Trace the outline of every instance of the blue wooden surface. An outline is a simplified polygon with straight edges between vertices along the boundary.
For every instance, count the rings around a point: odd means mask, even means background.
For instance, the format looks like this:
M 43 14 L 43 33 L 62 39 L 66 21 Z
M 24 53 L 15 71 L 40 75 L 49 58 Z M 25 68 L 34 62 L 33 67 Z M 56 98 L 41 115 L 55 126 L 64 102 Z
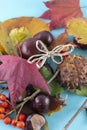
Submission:
M 2 21 L 11 18 L 22 16 L 33 16 L 37 17 L 41 15 L 47 8 L 44 6 L 43 1 L 43 0 L 0 0 L 0 21 Z M 68 122 L 68 121 L 78 109 L 82 104 L 86 98 L 87 97 L 81 96 L 79 96 L 69 92 L 65 92 L 63 95 L 64 98 L 67 93 L 69 94 L 69 97 L 67 101 L 66 101 L 68 105 L 61 110 L 63 111 L 57 112 L 53 115 L 48 117 L 47 115 L 46 117 L 49 124 L 49 129 L 52 130 L 62 130 L 64 125 Z M 83 110 L 73 122 L 68 129 L 69 130 L 87 130 L 87 115 L 84 110 Z M 4 125 L 4 124 L 1 120 L 0 123 L 0 130 L 18 130 L 18 128 L 13 127 L 9 125 Z M 86 57 L 87 57 L 87 49 L 86 51 L 78 50 L 78 48 L 75 52 L 75 53 L 80 54 Z M 54 36 L 56 36 L 60 34 L 60 33 L 64 31 L 64 29 L 59 29 L 52 31 L 52 32 Z M 80 0 L 80 6 L 82 7 L 87 6 L 87 0 Z M 87 17 L 87 8 L 82 8 L 83 14 L 84 12 L 84 17 Z M 44 0 L 45 1 L 47 0 Z

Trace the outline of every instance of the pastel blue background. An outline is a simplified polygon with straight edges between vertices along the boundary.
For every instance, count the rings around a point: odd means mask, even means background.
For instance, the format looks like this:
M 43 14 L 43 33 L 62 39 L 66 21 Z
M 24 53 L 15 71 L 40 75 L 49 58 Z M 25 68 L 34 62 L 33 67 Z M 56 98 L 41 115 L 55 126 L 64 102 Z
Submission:
M 47 9 L 43 3 L 43 1 L 47 1 L 45 0 L 0 0 L 0 21 L 6 20 L 7 19 L 16 17 L 21 16 L 33 16 L 38 17 Z M 86 98 L 87 97 L 79 96 L 69 92 L 65 92 L 63 95 L 64 98 L 67 93 L 68 93 L 69 97 L 67 101 L 66 100 L 67 106 L 62 109 L 62 111 L 58 112 L 57 112 L 53 115 L 49 117 L 47 115 L 46 117 L 49 124 L 49 130 L 62 130 L 64 126 L 73 115 L 78 109 L 82 104 Z M 68 129 L 69 130 L 87 130 L 87 115 L 84 109 L 73 122 Z M 82 7 L 86 6 L 86 8 L 82 8 L 83 14 L 84 12 L 84 17 L 87 17 L 87 0 L 80 0 L 80 6 Z M 1 120 L 0 122 L 0 130 L 18 130 L 18 129 L 13 127 L 9 125 L 5 126 Z M 87 57 L 87 51 L 78 50 L 78 48 L 75 52 L 75 53 L 83 55 L 86 57 Z M 52 32 L 54 36 L 56 36 L 60 34 L 60 33 L 64 31 L 64 29 L 58 29 L 54 31 L 52 31 Z

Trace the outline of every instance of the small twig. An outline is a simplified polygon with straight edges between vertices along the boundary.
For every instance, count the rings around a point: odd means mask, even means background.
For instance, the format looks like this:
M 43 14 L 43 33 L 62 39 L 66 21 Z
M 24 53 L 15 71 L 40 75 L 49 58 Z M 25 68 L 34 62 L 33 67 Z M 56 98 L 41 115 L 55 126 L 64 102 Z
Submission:
M 48 84 L 49 84 L 55 79 L 59 72 L 59 71 L 58 69 L 55 73 L 47 83 Z
M 78 110 L 68 122 L 64 127 L 63 130 L 67 130 L 70 125 L 77 116 L 81 111 L 87 103 L 87 98 Z
M 40 91 L 40 89 L 38 89 L 38 90 L 34 92 L 31 96 L 24 98 L 23 102 L 19 104 L 20 106 L 20 108 L 17 115 L 16 120 L 18 120 L 18 117 L 25 103 L 36 96 Z M 18 107 L 19 107 L 19 106 L 18 105 Z
M 40 91 L 40 89 L 37 90 L 30 96 L 23 99 L 23 102 L 19 103 L 21 104 L 18 104 L 16 108 L 20 108 L 18 112 L 18 115 L 19 115 L 21 110 L 26 102 L 29 101 L 29 100 L 34 98 Z M 14 108 L 13 110 L 6 114 L 6 116 L 7 116 L 14 112 L 15 110 Z M 16 117 L 18 118 L 18 116 Z
M 29 100 L 35 97 L 41 90 L 39 88 L 38 90 L 34 92 L 31 96 L 24 98 L 23 100 L 25 103 Z
M 14 109 L 12 110 L 5 115 L 5 117 L 9 116 L 11 114 L 15 111 L 17 110 Z
M 21 106 L 17 114 L 16 119 L 18 122 L 18 118 L 21 111 L 25 103 L 25 101 Z
M 6 100 L 7 103 L 12 106 L 11 102 L 8 100 Z

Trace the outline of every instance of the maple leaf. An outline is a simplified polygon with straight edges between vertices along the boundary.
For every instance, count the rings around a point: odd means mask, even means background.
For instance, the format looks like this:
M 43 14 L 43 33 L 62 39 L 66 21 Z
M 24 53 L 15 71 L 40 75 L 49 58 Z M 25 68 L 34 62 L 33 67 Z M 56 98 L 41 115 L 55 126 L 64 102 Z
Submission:
M 64 27 L 65 27 L 66 23 L 67 20 L 73 17 L 82 17 L 83 15 L 83 14 L 80 8 L 79 3 L 81 1 L 77 0 L 54 0 L 50 1 L 44 2 L 45 4 L 49 9 L 45 12 L 39 17 L 51 20 L 50 24 L 50 28 L 53 29 Z
M 84 86 L 87 86 L 87 59 L 83 58 L 85 57 L 79 56 L 70 56 L 66 57 L 62 63 L 63 64 L 58 65 L 59 72 L 58 79 L 58 80 L 61 84 L 62 85 L 66 87 L 68 89 L 77 89 L 81 90 Z
M 0 66 L 0 80 L 3 80 L 7 82 L 8 84 L 8 86 L 10 94 L 11 101 L 14 106 L 16 102 L 21 95 L 22 95 L 28 84 L 32 84 L 34 86 L 44 90 L 48 92 L 50 92 L 46 82 L 40 73 L 35 64 L 31 64 L 27 63 L 27 61 L 19 57 L 15 56 L 6 55 L 4 56 L 0 56 L 0 60 L 2 63 Z

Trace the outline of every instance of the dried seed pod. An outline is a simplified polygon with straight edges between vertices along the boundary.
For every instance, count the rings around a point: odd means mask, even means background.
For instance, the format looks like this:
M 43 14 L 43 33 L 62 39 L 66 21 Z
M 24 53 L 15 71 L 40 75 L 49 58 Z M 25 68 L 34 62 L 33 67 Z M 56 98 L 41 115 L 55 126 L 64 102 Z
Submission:
M 61 84 L 62 85 L 66 87 L 67 89 L 72 88 L 77 89 L 81 89 L 82 86 L 87 85 L 87 61 L 84 57 L 80 56 L 69 56 L 67 57 L 66 57 L 62 64 L 59 65 L 58 68 L 59 69 L 58 80 Z

